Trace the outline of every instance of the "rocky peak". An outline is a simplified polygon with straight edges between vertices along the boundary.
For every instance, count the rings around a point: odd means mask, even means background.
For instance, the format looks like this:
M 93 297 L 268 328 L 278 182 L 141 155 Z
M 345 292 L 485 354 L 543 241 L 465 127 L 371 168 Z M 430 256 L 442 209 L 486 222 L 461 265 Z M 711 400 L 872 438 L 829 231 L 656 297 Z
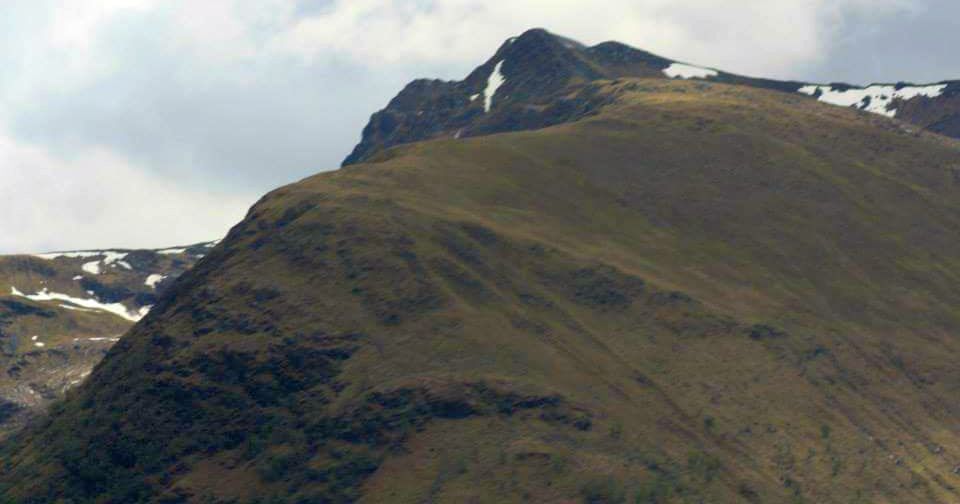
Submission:
M 583 103 L 572 104 L 558 95 L 570 85 L 626 75 L 641 76 L 662 76 L 661 70 L 670 64 L 669 60 L 611 41 L 591 48 L 577 42 L 537 28 L 506 40 L 492 56 L 461 81 L 416 80 L 407 85 L 384 109 L 374 114 L 363 132 L 363 139 L 342 164 L 347 165 L 363 161 L 377 152 L 395 145 L 442 137 L 462 137 L 548 126 L 583 113 Z
M 960 138 L 960 83 L 945 81 L 939 85 L 874 85 L 863 87 L 846 84 L 817 85 L 801 82 L 748 77 L 678 62 L 613 41 L 588 46 L 537 28 L 506 40 L 491 57 L 461 81 L 415 80 L 408 85 L 382 110 L 374 114 L 363 132 L 361 141 L 342 164 L 347 165 L 371 159 L 376 153 L 396 145 L 438 138 L 458 138 L 525 129 L 534 129 L 576 119 L 595 112 L 599 104 L 581 84 L 603 79 L 628 78 L 655 78 L 696 79 L 803 94 L 824 102 L 889 116 L 944 135 Z

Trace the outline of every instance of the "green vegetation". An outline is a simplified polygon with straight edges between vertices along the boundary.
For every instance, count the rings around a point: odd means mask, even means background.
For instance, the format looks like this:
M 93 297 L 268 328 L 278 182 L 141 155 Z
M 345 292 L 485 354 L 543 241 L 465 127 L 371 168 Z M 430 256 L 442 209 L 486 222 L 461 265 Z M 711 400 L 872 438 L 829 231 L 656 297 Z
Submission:
M 583 501 L 586 504 L 623 504 L 626 500 L 625 491 L 622 484 L 611 478 L 589 481 L 582 489 Z
M 180 279 L 148 319 L 132 329 L 90 377 L 43 422 L 0 446 L 1 495 L 16 502 L 486 502 L 952 502 L 960 499 L 949 453 L 960 451 L 959 435 L 945 428 L 959 412 L 955 397 L 960 269 L 960 192 L 948 168 L 960 163 L 958 145 L 940 137 L 905 133 L 896 123 L 782 94 L 718 84 L 625 80 L 590 84 L 611 104 L 589 119 L 537 131 L 414 144 L 384 152 L 374 162 L 312 177 L 267 195 L 210 255 Z

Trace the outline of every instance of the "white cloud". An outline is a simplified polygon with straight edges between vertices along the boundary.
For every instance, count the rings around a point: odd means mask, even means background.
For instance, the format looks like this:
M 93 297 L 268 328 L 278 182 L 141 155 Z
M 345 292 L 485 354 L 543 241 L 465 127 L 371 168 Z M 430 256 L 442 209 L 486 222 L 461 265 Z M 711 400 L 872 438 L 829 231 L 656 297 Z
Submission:
M 374 73 L 426 67 L 464 68 L 482 62 L 504 39 L 536 26 L 589 43 L 616 40 L 683 61 L 744 73 L 787 78 L 802 78 L 799 72 L 826 59 L 848 16 L 880 16 L 919 11 L 918 0 L 684 0 L 517 0 L 492 2 L 488 0 L 322 0 L 320 8 L 302 9 L 310 0 L 28 0 L 12 0 L 6 25 L 0 18 L 0 29 L 6 33 L 9 49 L 0 51 L 8 77 L 0 77 L 0 109 L 40 101 L 44 94 L 66 94 L 124 73 L 130 57 L 128 46 L 145 38 L 179 60 L 183 87 L 197 87 L 229 80 L 243 86 L 293 58 L 306 65 L 331 66 L 331 62 L 364 68 Z
M 3 232 L 0 236 L 0 251 L 30 253 L 52 250 L 116 247 L 155 247 L 199 242 L 222 236 L 231 225 L 239 221 L 253 200 L 252 196 L 220 195 L 197 188 L 181 188 L 174 182 L 149 175 L 107 149 L 91 148 L 69 159 L 58 158 L 40 147 L 20 143 L 0 131 L 0 199 L 3 203 Z
M 110 30 L 136 16 L 150 16 L 152 24 L 175 51 L 213 66 L 239 62 L 248 64 L 291 55 L 309 62 L 338 57 L 366 66 L 476 63 L 508 37 L 537 26 L 589 43 L 617 40 L 667 56 L 713 66 L 734 66 L 733 70 L 783 74 L 826 57 L 837 31 L 848 15 L 884 15 L 918 10 L 917 0 L 717 0 L 612 0 L 600 1 L 568 0 L 517 0 L 493 2 L 486 0 L 329 0 L 313 12 L 297 10 L 302 0 L 72 0 L 55 4 L 46 12 L 47 28 L 28 50 L 37 58 L 65 62 L 76 72 L 84 64 L 90 72 L 101 71 L 110 61 L 110 47 L 103 45 Z M 66 50 L 71 58 L 61 58 Z
M 506 3 L 477 0 L 418 1 L 414 0 L 336 0 L 319 14 L 296 20 L 290 27 L 277 34 L 270 48 L 294 53 L 305 59 L 338 54 L 373 65 L 410 63 L 417 61 L 448 63 L 483 59 L 507 37 L 532 27 L 541 27 L 589 43 L 616 40 L 671 57 L 752 73 L 784 74 L 827 56 L 833 30 L 850 13 L 889 14 L 909 7 L 913 3 L 902 0 L 745 0 L 700 0 L 679 2 L 672 0 L 612 0 L 590 3 L 579 0 L 514 0 Z
M 118 15 L 129 12 L 145 11 L 151 8 L 155 2 L 154 0 L 72 0 L 56 6 L 52 11 L 52 15 L 47 32 L 44 34 L 51 47 L 69 51 L 74 54 L 83 53 L 90 50 L 92 41 L 96 38 L 98 30 Z

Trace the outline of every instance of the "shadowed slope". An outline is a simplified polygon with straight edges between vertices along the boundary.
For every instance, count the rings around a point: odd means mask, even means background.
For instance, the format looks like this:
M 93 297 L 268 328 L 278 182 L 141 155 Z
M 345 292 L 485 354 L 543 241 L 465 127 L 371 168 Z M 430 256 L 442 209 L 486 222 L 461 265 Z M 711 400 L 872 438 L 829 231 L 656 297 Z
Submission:
M 203 262 L 179 279 L 150 315 L 118 343 L 86 384 L 70 395 L 47 422 L 1 447 L 0 488 L 12 502 L 44 502 L 66 496 L 76 502 L 194 501 L 247 502 L 275 497 L 280 502 L 506 502 L 562 500 L 664 502 L 954 502 L 960 435 L 951 425 L 957 414 L 958 300 L 960 204 L 960 151 L 950 139 L 907 132 L 897 123 L 771 91 L 694 82 L 622 80 L 589 84 L 584 90 L 609 102 L 595 117 L 542 130 L 408 145 L 380 153 L 372 162 L 309 178 L 267 195 Z

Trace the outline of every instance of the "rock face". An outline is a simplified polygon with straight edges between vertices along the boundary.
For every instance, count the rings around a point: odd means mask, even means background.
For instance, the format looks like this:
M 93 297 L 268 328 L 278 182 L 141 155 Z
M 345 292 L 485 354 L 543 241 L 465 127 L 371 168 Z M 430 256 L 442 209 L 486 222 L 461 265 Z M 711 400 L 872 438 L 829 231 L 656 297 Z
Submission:
M 881 113 L 947 136 L 960 138 L 960 81 L 945 81 L 940 84 L 917 86 L 907 84 L 873 85 L 864 88 L 843 84 L 823 85 L 747 77 L 707 68 L 684 64 L 615 42 L 606 42 L 591 47 L 535 28 L 505 42 L 490 59 L 461 81 L 417 80 L 410 83 L 382 110 L 375 113 L 363 131 L 362 139 L 342 164 L 347 165 L 375 158 L 376 153 L 392 146 L 437 138 L 462 138 L 493 133 L 541 128 L 594 114 L 603 103 L 582 90 L 582 84 L 598 80 L 624 78 L 693 79 L 749 86 L 786 92 L 813 95 L 824 101 Z M 943 87 L 928 93 L 900 93 L 905 89 Z M 878 102 L 890 103 L 890 108 L 877 106 Z
M 918 97 L 907 100 L 901 100 L 897 105 L 897 118 L 916 125 L 924 129 L 947 136 L 960 139 L 960 81 L 948 81 L 943 83 L 944 87 L 939 95 L 933 98 L 925 97 Z
M 352 164 L 368 158 L 374 153 L 394 145 L 441 137 L 467 137 L 498 132 L 537 128 L 572 120 L 594 111 L 599 104 L 584 95 L 560 96 L 570 85 L 625 75 L 656 76 L 671 64 L 669 60 L 616 43 L 605 43 L 591 48 L 536 28 L 509 40 L 485 63 L 474 70 L 463 81 L 416 80 L 403 89 L 383 110 L 374 114 L 363 132 L 362 141 L 346 159 L 343 164 Z M 491 77 L 502 76 L 503 82 L 498 86 L 491 86 Z
M 82 382 L 109 349 L 133 323 L 143 317 L 178 276 L 191 267 L 213 247 L 214 241 L 183 247 L 153 250 L 102 250 L 61 252 L 32 255 L 0 256 L 0 437 L 16 430 L 27 420 L 43 410 L 53 401 L 63 397 L 66 391 Z

